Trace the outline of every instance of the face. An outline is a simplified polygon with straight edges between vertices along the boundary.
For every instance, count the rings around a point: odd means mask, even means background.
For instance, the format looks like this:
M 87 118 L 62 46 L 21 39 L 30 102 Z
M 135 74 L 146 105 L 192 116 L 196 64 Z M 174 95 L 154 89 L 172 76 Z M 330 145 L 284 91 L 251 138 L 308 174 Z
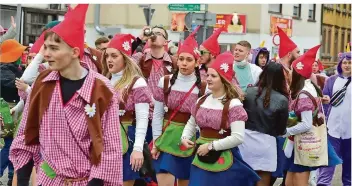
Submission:
M 318 63 L 316 62 L 314 62 L 312 66 L 312 72 L 315 73 L 313 74 L 318 73 L 319 69 Z
M 342 62 L 341 64 L 342 72 L 344 75 L 351 75 L 351 60 L 347 60 L 346 57 Z
M 29 65 L 32 61 L 36 55 L 36 53 L 30 53 L 27 57 L 27 64 Z
M 200 61 L 199 59 L 200 64 L 206 64 L 210 63 L 211 59 L 211 55 L 209 51 L 201 45 L 199 48 L 199 50 L 201 54 Z
M 65 70 L 70 67 L 73 61 L 79 59 L 80 53 L 80 49 L 76 47 L 72 48 L 63 41 L 57 42 L 54 39 L 55 35 L 52 35 L 45 40 L 44 45 L 44 59 L 48 62 L 49 66 L 50 69 L 56 71 L 61 71 Z
M 154 28 L 153 27 L 152 32 L 155 34 L 149 38 L 151 48 L 152 47 L 165 47 L 163 46 L 167 45 L 166 34 L 164 30 L 160 28 Z
M 242 46 L 238 44 L 235 46 L 234 55 L 235 61 L 240 62 L 248 58 L 250 51 L 247 47 Z
M 113 74 L 116 73 L 117 73 L 124 69 L 125 65 L 124 60 L 124 58 L 122 54 L 119 50 L 112 48 L 107 48 L 105 54 L 104 59 L 105 57 L 107 67 L 108 67 L 109 72 Z
M 181 53 L 179 56 L 177 61 L 177 65 L 181 74 L 185 75 L 189 75 L 193 73 L 195 69 L 196 66 L 198 66 L 198 62 L 195 60 L 194 56 L 188 53 Z
M 207 73 L 207 77 L 208 89 L 212 91 L 214 91 L 215 89 L 215 91 L 219 90 L 224 87 L 224 86 L 221 80 L 220 76 L 215 69 L 211 68 L 209 68 Z
M 109 43 L 101 43 L 101 44 L 97 46 L 97 49 L 101 51 L 105 51 Z
M 288 56 L 290 60 L 289 59 L 290 65 L 291 65 L 293 61 L 299 57 L 300 57 L 300 50 L 297 48 L 295 49 L 291 52 L 288 53 Z
M 260 55 L 259 53 L 258 62 L 258 63 L 260 67 L 264 67 L 266 65 L 267 61 L 267 56 L 266 55 L 261 53 Z

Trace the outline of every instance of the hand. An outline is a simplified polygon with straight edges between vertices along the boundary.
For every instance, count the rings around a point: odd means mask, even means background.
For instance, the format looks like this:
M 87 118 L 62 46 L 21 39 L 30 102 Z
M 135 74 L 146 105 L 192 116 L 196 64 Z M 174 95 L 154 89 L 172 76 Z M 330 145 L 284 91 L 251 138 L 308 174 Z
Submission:
M 142 167 L 144 159 L 143 154 L 142 152 L 137 151 L 133 151 L 130 157 L 130 164 L 132 168 L 132 170 L 136 172 L 137 170 L 138 172 L 141 167 Z
M 194 142 L 190 141 L 192 140 L 186 139 L 182 139 L 181 143 L 188 149 L 192 148 L 193 146 L 194 148 Z
M 153 147 L 152 151 L 151 149 L 152 158 L 156 160 L 157 160 L 160 154 L 160 151 L 155 147 Z
M 17 89 L 22 91 L 26 91 L 29 86 L 30 85 L 26 84 L 23 80 L 16 79 L 15 84 Z
M 329 104 L 330 102 L 330 97 L 328 95 L 324 95 L 323 98 L 321 98 L 323 104 Z
M 144 30 L 151 27 L 145 26 L 144 26 L 142 30 L 142 32 L 140 36 L 139 37 L 142 41 L 146 41 L 150 38 L 144 35 Z
M 13 28 L 16 28 L 16 24 L 13 16 L 11 16 L 11 24 Z
M 10 109 L 10 113 L 12 116 L 15 112 L 15 108 L 11 108 L 13 109 Z
M 200 156 L 205 156 L 207 153 L 208 155 L 209 149 L 208 150 L 209 143 L 205 143 L 205 144 L 200 145 L 197 151 L 197 154 Z

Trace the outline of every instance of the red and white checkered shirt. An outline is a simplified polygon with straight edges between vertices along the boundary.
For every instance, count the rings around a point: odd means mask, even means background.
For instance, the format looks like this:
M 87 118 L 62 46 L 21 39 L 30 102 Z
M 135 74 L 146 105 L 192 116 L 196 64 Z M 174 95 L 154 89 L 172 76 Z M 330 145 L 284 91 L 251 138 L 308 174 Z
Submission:
M 43 81 L 56 81 L 57 85 L 52 94 L 49 106 L 42 118 L 40 125 L 39 137 L 40 145 L 36 145 L 26 146 L 24 140 L 24 130 L 26 125 L 28 114 L 29 98 L 27 101 L 18 133 L 12 144 L 10 151 L 10 158 L 16 170 L 22 167 L 33 158 L 36 165 L 41 165 L 45 160 L 57 175 L 53 180 L 47 177 L 40 167 L 38 169 L 37 181 L 39 185 L 48 186 L 63 186 L 65 178 L 82 178 L 89 177 L 89 180 L 96 178 L 104 180 L 104 185 L 118 186 L 122 185 L 122 158 L 118 109 L 118 95 L 115 94 L 108 108 L 102 117 L 101 121 L 103 134 L 103 151 L 101 155 L 101 161 L 98 166 L 92 165 L 89 156 L 92 141 L 90 137 L 86 120 L 86 113 L 84 107 L 90 102 L 93 86 L 96 79 L 102 80 L 113 93 L 113 89 L 110 84 L 109 80 L 101 75 L 90 70 L 81 89 L 78 90 L 68 103 L 63 104 L 61 92 L 59 84 L 59 73 L 55 71 L 51 72 Z M 87 186 L 88 180 L 73 182 L 73 186 Z
M 98 72 L 98 69 L 94 63 L 89 56 L 90 55 L 91 55 L 88 49 L 85 48 L 84 51 L 83 60 L 80 62 L 86 64 L 90 70 L 92 70 L 96 72 Z

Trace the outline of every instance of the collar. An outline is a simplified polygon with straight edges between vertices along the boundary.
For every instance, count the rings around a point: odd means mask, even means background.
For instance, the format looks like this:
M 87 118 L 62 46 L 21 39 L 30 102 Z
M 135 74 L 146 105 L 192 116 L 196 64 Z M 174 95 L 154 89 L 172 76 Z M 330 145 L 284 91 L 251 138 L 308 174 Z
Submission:
M 122 78 L 123 72 L 125 71 L 121 70 L 120 72 L 112 74 L 110 82 L 113 84 L 111 85 L 113 85 Z
M 164 52 L 163 58 L 162 60 L 166 62 L 170 62 L 168 63 L 172 64 L 172 60 L 170 56 L 167 52 Z M 145 58 L 144 61 L 149 61 L 147 60 L 153 59 L 153 58 L 150 51 L 145 54 Z
M 194 72 L 192 74 L 188 75 L 183 75 L 182 73 L 178 72 L 178 74 L 177 79 L 182 81 L 187 82 L 196 81 L 197 79 L 197 78 Z
M 95 80 L 96 78 L 94 74 L 91 70 L 87 70 L 88 72 L 88 73 L 84 82 L 81 88 L 77 92 L 77 94 L 83 98 L 87 103 L 90 103 L 91 98 L 91 94 L 94 86 Z M 60 76 L 58 71 L 53 71 L 45 77 L 42 81 L 43 82 L 55 81 L 59 81 L 60 77 Z

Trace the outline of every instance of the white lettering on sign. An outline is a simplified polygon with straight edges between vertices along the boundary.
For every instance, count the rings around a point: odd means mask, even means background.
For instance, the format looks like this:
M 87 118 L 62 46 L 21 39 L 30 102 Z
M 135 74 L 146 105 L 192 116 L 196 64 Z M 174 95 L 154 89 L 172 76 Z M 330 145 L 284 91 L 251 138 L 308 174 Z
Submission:
M 218 19 L 217 24 L 220 24 L 225 25 L 226 21 L 224 20 L 219 20 Z

